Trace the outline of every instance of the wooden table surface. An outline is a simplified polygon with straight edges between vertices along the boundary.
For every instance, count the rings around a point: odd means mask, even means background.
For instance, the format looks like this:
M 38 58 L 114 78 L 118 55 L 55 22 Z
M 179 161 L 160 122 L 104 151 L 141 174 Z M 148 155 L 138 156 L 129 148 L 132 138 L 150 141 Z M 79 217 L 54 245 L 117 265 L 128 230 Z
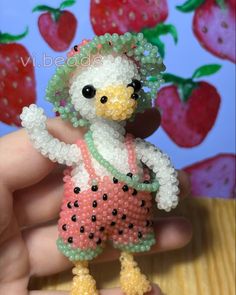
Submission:
M 194 234 L 191 243 L 182 249 L 164 253 L 139 257 L 136 258 L 144 273 L 148 275 L 151 280 L 159 284 L 165 295 L 235 295 L 235 201 L 232 200 L 192 198 L 184 201 L 174 213 L 189 218 L 193 225 Z M 101 288 L 119 286 L 119 264 L 117 260 L 116 262 L 108 262 L 101 264 L 96 264 L 91 266 L 91 271 L 97 281 L 98 286 Z M 33 279 L 32 284 L 33 288 L 52 290 L 69 290 L 72 276 L 70 271 L 51 277 Z

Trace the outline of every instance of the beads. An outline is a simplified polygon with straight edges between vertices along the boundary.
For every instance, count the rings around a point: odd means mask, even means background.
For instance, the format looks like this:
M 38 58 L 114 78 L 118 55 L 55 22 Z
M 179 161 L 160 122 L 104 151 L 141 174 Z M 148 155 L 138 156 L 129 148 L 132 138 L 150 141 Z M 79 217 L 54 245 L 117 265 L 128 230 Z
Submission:
M 115 86 L 109 86 L 97 91 L 95 106 L 97 116 L 117 121 L 121 121 L 131 117 L 137 105 L 137 102 L 131 98 L 133 93 L 133 88 L 125 85 L 119 85 Z
M 115 176 L 115 178 L 123 182 L 127 183 L 132 187 L 138 190 L 147 191 L 157 191 L 159 187 L 159 183 L 157 181 L 150 184 L 139 183 L 138 180 L 133 177 L 132 179 L 128 176 L 120 172 L 106 160 L 99 154 L 93 142 L 92 136 L 92 132 L 90 131 L 88 132 L 87 132 L 85 136 L 85 140 L 87 143 L 88 148 L 91 153 L 96 160 L 103 166 L 113 175 Z
M 96 288 L 96 283 L 92 276 L 89 274 L 88 263 L 85 261 L 75 261 L 75 266 L 72 271 L 75 276 L 73 278 L 72 288 L 70 294 L 73 295 L 83 294 L 90 295 L 98 295 L 98 292 Z
M 131 172 L 131 174 L 136 174 L 138 173 L 137 168 L 136 161 L 135 148 L 133 144 L 133 136 L 131 134 L 127 134 L 125 141 L 125 143 L 128 153 L 128 161 Z M 130 175 L 126 175 L 129 176 L 130 178 Z
M 120 278 L 121 288 L 124 294 L 134 295 L 139 294 L 147 294 L 145 293 L 151 291 L 152 288 L 150 283 L 147 279 L 145 275 L 142 274 L 137 264 L 134 260 L 132 255 L 129 253 L 123 252 L 121 255 L 120 259 L 121 263 L 121 269 Z
M 69 91 L 74 108 L 79 111 L 82 117 L 87 119 L 91 122 L 98 117 L 103 117 L 114 120 L 124 120 L 131 116 L 135 109 L 137 104 L 137 102 L 130 98 L 134 90 L 130 87 L 126 86 L 131 82 L 133 78 L 140 79 L 137 65 L 125 56 L 104 55 L 96 58 L 89 67 L 83 69 L 83 71 L 76 71 L 70 81 L 70 87 Z M 86 89 L 88 91 L 88 95 L 85 92 Z M 90 99 L 84 99 L 88 96 Z M 123 115 L 120 119 L 119 115 Z
M 75 46 L 68 55 L 68 61 L 63 65 L 57 68 L 55 75 L 52 78 L 48 85 L 46 93 L 46 99 L 53 103 L 56 111 L 60 114 L 63 119 L 70 120 L 74 127 L 82 126 L 86 126 L 90 123 L 87 120 L 79 118 L 78 113 L 81 113 L 81 109 L 76 111 L 71 103 L 71 97 L 69 94 L 69 88 L 71 76 L 79 67 L 84 66 L 85 59 L 92 61 L 96 57 L 101 57 L 108 54 L 132 57 L 132 60 L 138 61 L 139 65 L 139 71 L 144 87 L 148 87 L 146 92 L 141 92 L 140 94 L 141 98 L 138 105 L 137 112 L 139 112 L 152 105 L 151 100 L 156 98 L 157 89 L 163 81 L 160 72 L 164 70 L 163 62 L 158 53 L 157 47 L 152 45 L 145 40 L 142 33 L 134 34 L 127 33 L 123 35 L 113 34 L 114 35 L 107 34 L 100 36 L 95 36 L 91 41 L 85 40 L 82 43 Z M 150 81 L 150 70 L 154 78 L 154 81 Z
M 60 246 L 60 250 L 66 255 L 69 253 L 78 253 L 73 250 L 79 251 L 80 258 L 83 253 L 87 253 L 87 249 L 96 250 L 98 246 L 103 246 L 107 238 L 111 239 L 115 245 L 122 245 L 129 247 L 132 245 L 136 246 L 144 242 L 152 231 L 151 214 L 150 209 L 152 205 L 152 196 L 146 192 L 138 192 L 133 196 L 134 190 L 130 188 L 122 182 L 114 183 L 113 180 L 105 177 L 97 181 L 98 190 L 94 192 L 89 188 L 76 194 L 73 189 L 76 187 L 67 173 L 65 177 L 67 194 L 65 199 L 63 200 L 62 209 L 58 226 L 60 237 L 63 241 L 63 245 L 67 244 L 71 246 L 71 251 L 67 248 Z M 142 248 L 147 248 L 142 244 Z M 97 252 L 92 252 L 94 256 Z

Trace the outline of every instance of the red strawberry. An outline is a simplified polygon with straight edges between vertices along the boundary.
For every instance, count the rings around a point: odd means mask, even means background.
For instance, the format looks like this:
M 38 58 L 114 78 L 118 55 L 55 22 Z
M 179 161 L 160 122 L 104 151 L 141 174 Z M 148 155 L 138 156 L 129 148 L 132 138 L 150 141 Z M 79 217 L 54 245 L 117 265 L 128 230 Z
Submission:
M 68 49 L 75 35 L 77 25 L 77 21 L 74 15 L 70 12 L 62 9 L 75 4 L 76 0 L 67 0 L 62 2 L 58 8 L 54 8 L 44 5 L 40 5 L 34 8 L 32 12 L 39 11 L 48 11 L 42 14 L 41 14 L 38 20 L 38 26 L 41 34 L 44 39 L 50 47 L 56 51 L 64 51 Z
M 212 74 L 219 70 L 220 66 L 218 65 L 209 65 L 198 68 L 190 79 L 185 79 L 169 74 L 164 75 L 165 82 L 171 82 L 175 85 L 165 86 L 159 91 L 157 100 L 156 101 L 156 105 L 160 108 L 162 115 L 162 121 L 161 126 L 176 144 L 182 147 L 193 147 L 198 145 L 203 141 L 214 124 L 217 116 L 220 104 L 220 96 L 214 86 L 204 81 L 196 82 L 193 79 Z
M 94 32 L 98 35 L 102 35 L 106 33 L 115 33 L 122 34 L 126 32 L 140 32 L 144 28 L 149 27 L 153 27 L 157 24 L 165 21 L 168 15 L 168 8 L 166 0 L 117 0 L 113 1 L 107 0 L 91 0 L 90 13 L 91 20 Z
M 193 196 L 206 196 L 211 197 L 232 198 L 236 198 L 235 177 L 235 166 L 236 156 L 233 154 L 220 154 L 216 156 L 202 161 L 194 164 L 190 166 L 183 168 L 186 172 L 190 174 L 191 184 Z
M 19 116 L 24 106 L 27 106 L 35 102 L 36 98 L 34 69 L 33 68 L 32 59 L 24 46 L 16 43 L 10 43 L 18 40 L 27 35 L 28 29 L 22 35 L 14 36 L 7 34 L 0 34 L 0 120 L 7 124 L 21 126 Z
M 215 55 L 223 59 L 227 59 L 233 62 L 236 62 L 235 49 L 235 0 L 208 0 L 204 1 L 200 0 L 189 0 L 181 6 L 177 6 L 178 9 L 184 12 L 189 12 L 195 10 L 193 21 L 193 29 L 194 33 L 202 46 L 210 52 Z

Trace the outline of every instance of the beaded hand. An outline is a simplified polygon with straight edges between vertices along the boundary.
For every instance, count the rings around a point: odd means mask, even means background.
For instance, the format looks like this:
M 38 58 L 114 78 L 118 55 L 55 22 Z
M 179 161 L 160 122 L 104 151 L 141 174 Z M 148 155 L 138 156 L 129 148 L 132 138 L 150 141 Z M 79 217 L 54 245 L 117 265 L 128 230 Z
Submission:
M 125 121 L 133 117 L 137 113 L 152 105 L 152 101 L 155 97 L 157 89 L 162 81 L 160 73 L 164 68 L 162 61 L 158 54 L 157 48 L 148 43 L 141 34 L 133 35 L 128 33 L 120 36 L 116 34 L 96 37 L 91 41 L 85 41 L 80 45 L 76 45 L 70 53 L 66 64 L 58 69 L 56 74 L 50 82 L 47 91 L 47 97 L 54 105 L 55 111 L 59 112 L 62 118 L 70 120 L 74 127 L 86 126 L 90 129 L 85 136 L 84 140 L 79 140 L 73 145 L 62 142 L 50 135 L 46 128 L 46 118 L 42 109 L 34 105 L 24 108 L 21 115 L 22 126 L 26 128 L 31 139 L 36 149 L 51 160 L 71 167 L 66 170 L 64 179 L 65 185 L 64 195 L 58 227 L 59 231 L 58 248 L 62 253 L 75 263 L 75 267 L 73 271 L 75 275 L 71 294 L 88 295 L 93 295 L 97 294 L 95 282 L 87 270 L 88 261 L 100 254 L 103 249 L 106 240 L 111 240 L 114 246 L 122 251 L 121 258 L 121 286 L 124 293 L 128 295 L 141 295 L 150 290 L 150 284 L 133 260 L 131 253 L 137 252 L 148 251 L 155 242 L 152 226 L 152 192 L 156 193 L 156 201 L 159 209 L 170 210 L 176 207 L 179 193 L 177 175 L 168 157 L 154 146 L 141 139 L 135 139 L 129 134 L 125 135 Z

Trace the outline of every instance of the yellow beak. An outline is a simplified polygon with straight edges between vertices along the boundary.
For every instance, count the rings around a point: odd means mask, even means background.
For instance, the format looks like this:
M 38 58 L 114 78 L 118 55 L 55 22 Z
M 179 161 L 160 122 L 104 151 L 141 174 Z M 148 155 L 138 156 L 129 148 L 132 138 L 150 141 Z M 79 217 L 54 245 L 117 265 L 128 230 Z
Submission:
M 134 92 L 133 87 L 128 87 L 124 85 L 119 85 L 115 86 L 110 86 L 103 89 L 97 89 L 96 94 L 96 100 L 95 104 L 96 110 L 96 114 L 101 117 L 112 120 L 119 121 L 125 120 L 131 117 L 135 110 L 137 105 L 137 101 L 131 96 Z

